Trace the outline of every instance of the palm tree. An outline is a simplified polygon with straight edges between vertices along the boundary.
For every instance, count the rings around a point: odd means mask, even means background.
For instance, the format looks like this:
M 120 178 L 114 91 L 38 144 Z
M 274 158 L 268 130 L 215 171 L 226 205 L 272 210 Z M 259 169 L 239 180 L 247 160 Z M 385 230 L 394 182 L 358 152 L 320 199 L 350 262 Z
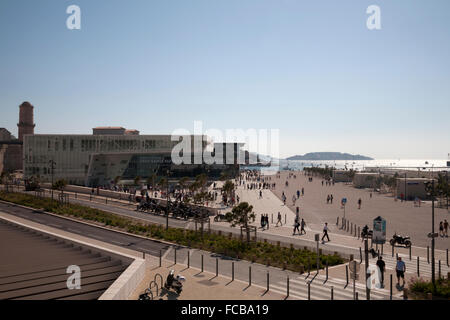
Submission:
M 114 184 L 117 185 L 121 179 L 121 176 L 116 176 L 114 179 Z
M 183 191 L 184 194 L 184 189 L 187 187 L 189 179 L 188 177 L 184 177 L 180 179 L 178 183 L 181 188 Z
M 255 219 L 255 215 L 253 212 L 253 207 L 246 202 L 242 202 L 236 206 L 232 209 L 231 213 L 227 213 L 227 218 L 230 222 L 231 226 L 234 227 L 237 225 L 241 226 L 245 229 L 247 242 L 250 242 L 250 236 L 249 221 Z
M 134 180 L 134 184 L 139 186 L 141 179 L 141 177 L 140 176 L 136 176 Z

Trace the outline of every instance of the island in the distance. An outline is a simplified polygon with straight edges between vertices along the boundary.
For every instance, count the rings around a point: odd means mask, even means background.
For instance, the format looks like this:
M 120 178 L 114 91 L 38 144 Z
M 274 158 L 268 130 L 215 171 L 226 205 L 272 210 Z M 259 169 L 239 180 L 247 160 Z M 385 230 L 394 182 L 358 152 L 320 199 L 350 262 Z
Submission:
M 366 156 L 358 155 L 354 155 L 346 153 L 334 152 L 314 152 L 310 153 L 306 153 L 305 155 L 296 155 L 285 159 L 288 160 L 374 160 L 374 159 Z

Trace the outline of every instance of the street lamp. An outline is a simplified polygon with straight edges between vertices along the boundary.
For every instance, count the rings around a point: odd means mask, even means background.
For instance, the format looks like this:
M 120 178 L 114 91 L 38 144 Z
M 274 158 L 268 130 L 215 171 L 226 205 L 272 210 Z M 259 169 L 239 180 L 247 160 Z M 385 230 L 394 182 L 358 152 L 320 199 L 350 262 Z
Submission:
M 432 278 L 433 292 L 437 291 L 436 290 L 435 275 L 435 239 L 438 235 L 439 234 L 435 233 L 434 224 L 435 226 L 434 217 L 434 207 L 435 189 L 435 185 L 434 180 L 433 178 L 431 182 L 425 182 L 425 187 L 428 195 L 430 195 L 432 199 L 432 230 L 430 234 L 428 234 L 428 237 L 431 238 L 431 246 L 432 274 Z
M 56 164 L 54 160 L 52 159 L 53 160 L 49 160 L 49 163 L 51 167 L 51 192 L 52 202 L 53 200 L 53 192 L 54 176 L 54 172 L 55 166 Z
M 167 200 L 166 211 L 166 230 L 168 230 L 169 220 L 169 187 L 169 177 L 170 171 L 168 168 L 166 172 L 167 179 L 166 183 L 167 185 L 167 192 L 166 196 Z

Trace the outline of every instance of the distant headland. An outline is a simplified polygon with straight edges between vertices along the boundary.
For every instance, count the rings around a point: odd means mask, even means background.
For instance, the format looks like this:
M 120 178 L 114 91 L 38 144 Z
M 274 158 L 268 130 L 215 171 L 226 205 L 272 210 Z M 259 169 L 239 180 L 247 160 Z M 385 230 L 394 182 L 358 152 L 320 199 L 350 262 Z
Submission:
M 296 155 L 285 159 L 288 160 L 374 160 L 373 158 L 361 155 L 353 155 L 348 153 L 332 152 L 314 152 L 310 153 L 307 153 L 303 155 Z

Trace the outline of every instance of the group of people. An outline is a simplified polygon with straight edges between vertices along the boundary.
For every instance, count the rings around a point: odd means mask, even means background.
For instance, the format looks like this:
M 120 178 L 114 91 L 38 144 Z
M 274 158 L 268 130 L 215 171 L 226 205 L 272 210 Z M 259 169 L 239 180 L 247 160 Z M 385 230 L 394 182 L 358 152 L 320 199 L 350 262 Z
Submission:
M 332 195 L 327 195 L 327 204 L 332 204 L 333 202 L 333 195 L 331 194 Z
M 449 224 L 446 219 L 445 220 L 440 222 L 439 227 L 439 235 L 442 237 L 447 237 L 448 239 L 448 234 Z
M 262 230 L 269 229 L 269 215 L 267 214 L 261 214 L 261 219 L 260 224 L 261 222 L 261 228 Z

